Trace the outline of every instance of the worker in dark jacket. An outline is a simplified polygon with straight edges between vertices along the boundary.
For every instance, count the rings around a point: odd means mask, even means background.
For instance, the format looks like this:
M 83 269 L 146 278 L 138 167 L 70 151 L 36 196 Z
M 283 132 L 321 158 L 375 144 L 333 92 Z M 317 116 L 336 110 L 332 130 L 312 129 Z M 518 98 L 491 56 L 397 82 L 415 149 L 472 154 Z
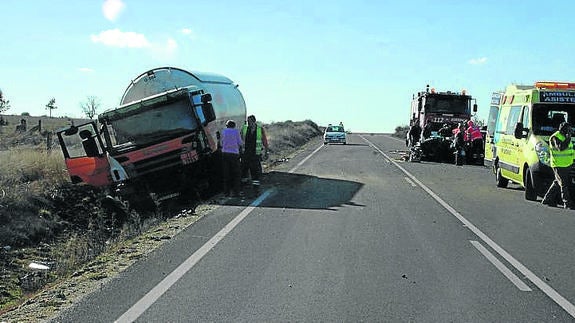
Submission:
M 422 130 L 418 119 L 413 120 L 413 121 L 408 133 L 409 143 L 408 147 L 412 147 L 416 145 L 420 141 L 421 137 Z
M 251 177 L 253 190 L 258 192 L 260 187 L 260 180 L 262 173 L 261 159 L 268 156 L 268 143 L 266 133 L 261 125 L 257 124 L 255 116 L 251 115 L 247 119 L 247 124 L 243 125 L 241 133 L 244 144 L 244 152 L 242 156 L 242 182 L 246 183 L 249 179 L 248 172 Z
M 570 124 L 564 121 L 559 127 L 559 130 L 552 134 L 549 140 L 550 150 L 550 165 L 553 170 L 555 179 L 549 188 L 542 201 L 542 203 L 550 206 L 556 206 L 559 193 L 563 204 L 562 207 L 573 209 L 575 205 L 574 204 L 570 197 L 568 186 L 570 182 L 570 171 L 575 155 L 571 138 L 572 128 Z

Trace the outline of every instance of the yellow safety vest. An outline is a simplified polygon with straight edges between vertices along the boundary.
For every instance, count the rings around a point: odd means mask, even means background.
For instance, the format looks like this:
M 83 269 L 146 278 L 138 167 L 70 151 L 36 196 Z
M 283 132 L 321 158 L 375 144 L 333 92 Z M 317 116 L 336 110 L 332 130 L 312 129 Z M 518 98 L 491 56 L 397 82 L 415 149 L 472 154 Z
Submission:
M 574 158 L 574 154 L 573 145 L 570 141 L 566 149 L 561 151 L 556 149 L 550 144 L 550 166 L 553 167 L 570 167 L 573 163 Z M 550 143 L 552 138 L 555 137 L 559 140 L 563 142 L 566 138 L 563 134 L 557 131 L 550 137 Z
M 261 155 L 263 148 L 262 134 L 262 130 L 260 126 L 256 124 L 256 155 Z M 244 140 L 244 144 L 245 146 L 245 141 L 248 128 L 248 124 L 244 124 L 242 128 L 242 139 Z

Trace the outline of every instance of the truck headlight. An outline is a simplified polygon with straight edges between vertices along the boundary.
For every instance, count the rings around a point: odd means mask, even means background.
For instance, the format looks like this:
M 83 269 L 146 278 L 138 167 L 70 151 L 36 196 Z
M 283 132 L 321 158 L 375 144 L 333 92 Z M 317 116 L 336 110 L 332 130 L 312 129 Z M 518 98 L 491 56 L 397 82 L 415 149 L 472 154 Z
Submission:
M 538 142 L 535 146 L 535 151 L 538 157 L 540 162 L 546 165 L 549 165 L 550 157 L 550 155 L 548 146 L 541 142 Z

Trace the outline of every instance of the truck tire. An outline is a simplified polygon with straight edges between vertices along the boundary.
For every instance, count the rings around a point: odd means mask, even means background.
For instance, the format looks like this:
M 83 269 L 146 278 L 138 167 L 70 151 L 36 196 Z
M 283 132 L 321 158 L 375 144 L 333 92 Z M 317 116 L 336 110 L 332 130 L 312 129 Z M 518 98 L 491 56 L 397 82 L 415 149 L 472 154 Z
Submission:
M 537 193 L 534 187 L 533 182 L 532 174 L 529 168 L 525 171 L 524 180 L 525 193 L 524 195 L 526 200 L 532 201 L 536 201 L 537 199 Z
M 499 187 L 503 188 L 507 187 L 509 180 L 505 178 L 501 175 L 501 169 L 502 168 L 498 167 L 496 169 L 496 179 L 497 187 Z

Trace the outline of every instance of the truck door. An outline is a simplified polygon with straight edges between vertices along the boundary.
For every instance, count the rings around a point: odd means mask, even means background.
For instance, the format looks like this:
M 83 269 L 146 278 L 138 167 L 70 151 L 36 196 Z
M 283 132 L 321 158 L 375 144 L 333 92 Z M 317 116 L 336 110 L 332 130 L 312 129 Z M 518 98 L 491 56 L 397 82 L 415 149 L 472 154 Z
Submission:
M 57 132 L 58 139 L 64 156 L 67 169 L 73 183 L 86 183 L 98 187 L 110 184 L 110 167 L 102 140 L 93 121 L 79 126 L 72 126 L 67 129 Z
M 519 139 L 514 136 L 514 146 L 517 151 L 516 156 L 517 160 L 516 162 L 519 168 L 518 171 L 518 176 L 520 183 L 524 182 L 523 176 L 524 166 L 527 162 L 526 153 L 529 153 L 528 140 L 527 131 L 521 129 L 521 135 Z M 515 126 L 517 127 L 519 122 L 523 127 L 523 129 L 527 129 L 529 126 L 529 106 L 524 106 L 520 108 L 521 112 Z

